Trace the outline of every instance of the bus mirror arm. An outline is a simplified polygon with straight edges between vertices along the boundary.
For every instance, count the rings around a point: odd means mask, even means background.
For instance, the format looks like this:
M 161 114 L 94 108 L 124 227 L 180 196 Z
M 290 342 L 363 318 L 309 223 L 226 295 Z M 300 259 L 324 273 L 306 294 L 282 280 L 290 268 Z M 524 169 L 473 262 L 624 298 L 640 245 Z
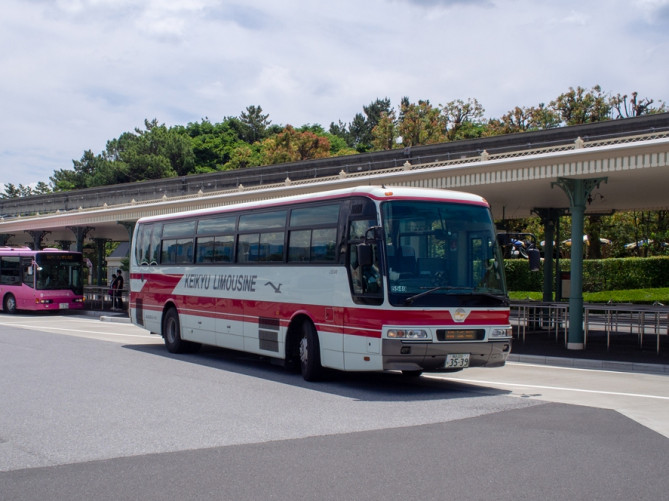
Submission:
M 379 241 L 383 239 L 383 230 L 381 226 L 372 226 L 366 230 L 365 235 L 365 242 L 367 243 Z

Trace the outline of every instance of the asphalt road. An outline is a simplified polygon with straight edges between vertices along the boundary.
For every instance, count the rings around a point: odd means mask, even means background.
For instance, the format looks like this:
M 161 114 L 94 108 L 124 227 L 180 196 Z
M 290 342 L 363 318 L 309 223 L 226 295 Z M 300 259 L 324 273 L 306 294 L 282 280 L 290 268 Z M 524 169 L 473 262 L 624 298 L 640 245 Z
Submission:
M 514 363 L 500 369 L 471 369 L 452 375 L 408 380 L 397 374 L 331 374 L 325 382 L 312 383 L 256 357 L 210 348 L 196 355 L 168 355 L 160 339 L 132 326 L 76 316 L 1 315 L 0 326 L 0 500 L 187 499 L 537 499 L 662 499 L 669 490 L 669 376 L 560 368 Z

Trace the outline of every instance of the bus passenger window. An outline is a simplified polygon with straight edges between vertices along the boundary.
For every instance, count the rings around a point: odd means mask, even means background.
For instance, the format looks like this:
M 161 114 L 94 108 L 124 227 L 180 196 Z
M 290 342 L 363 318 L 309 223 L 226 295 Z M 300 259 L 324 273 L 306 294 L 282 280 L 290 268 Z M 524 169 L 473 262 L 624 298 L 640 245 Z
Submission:
M 240 263 L 256 262 L 258 257 L 259 237 L 260 236 L 257 232 L 253 234 L 247 234 L 239 235 L 237 249 L 237 262 Z
M 260 241 L 258 261 L 265 262 L 279 262 L 283 261 L 284 237 L 284 232 L 269 232 L 267 233 L 261 233 L 260 237 Z
M 324 229 L 313 229 L 311 248 L 311 261 L 319 261 L 332 262 L 336 260 L 336 255 L 335 251 L 336 245 L 336 228 L 328 228 Z
M 300 230 L 298 231 L 291 231 L 289 237 L 288 262 L 309 262 L 309 254 L 311 235 L 311 230 Z

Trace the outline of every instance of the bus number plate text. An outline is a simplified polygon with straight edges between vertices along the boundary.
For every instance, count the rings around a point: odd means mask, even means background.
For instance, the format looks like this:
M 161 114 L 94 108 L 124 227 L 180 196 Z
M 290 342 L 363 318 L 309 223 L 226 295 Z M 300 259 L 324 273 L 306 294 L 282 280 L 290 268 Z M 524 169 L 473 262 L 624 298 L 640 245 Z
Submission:
M 69 309 L 69 303 L 59 303 L 59 309 Z
M 465 368 L 469 367 L 470 356 L 469 352 L 465 354 L 448 354 L 446 358 L 446 362 L 445 363 L 444 368 Z

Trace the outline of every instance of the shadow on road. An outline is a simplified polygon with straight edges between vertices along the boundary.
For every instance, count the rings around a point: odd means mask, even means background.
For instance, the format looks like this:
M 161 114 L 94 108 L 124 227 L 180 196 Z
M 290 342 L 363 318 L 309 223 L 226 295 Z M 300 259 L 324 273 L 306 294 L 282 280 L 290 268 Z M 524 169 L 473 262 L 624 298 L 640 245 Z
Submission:
M 401 401 L 450 400 L 462 398 L 485 397 L 508 395 L 509 391 L 441 379 L 422 377 L 408 377 L 398 372 L 344 372 L 328 369 L 321 381 L 315 382 L 306 382 L 299 373 L 288 370 L 266 357 L 216 347 L 204 346 L 196 354 L 171 354 L 161 345 L 123 345 L 128 349 L 162 357 L 177 363 L 187 363 L 297 387 L 312 391 L 324 392 L 362 401 Z M 490 369 L 493 374 L 495 369 Z

